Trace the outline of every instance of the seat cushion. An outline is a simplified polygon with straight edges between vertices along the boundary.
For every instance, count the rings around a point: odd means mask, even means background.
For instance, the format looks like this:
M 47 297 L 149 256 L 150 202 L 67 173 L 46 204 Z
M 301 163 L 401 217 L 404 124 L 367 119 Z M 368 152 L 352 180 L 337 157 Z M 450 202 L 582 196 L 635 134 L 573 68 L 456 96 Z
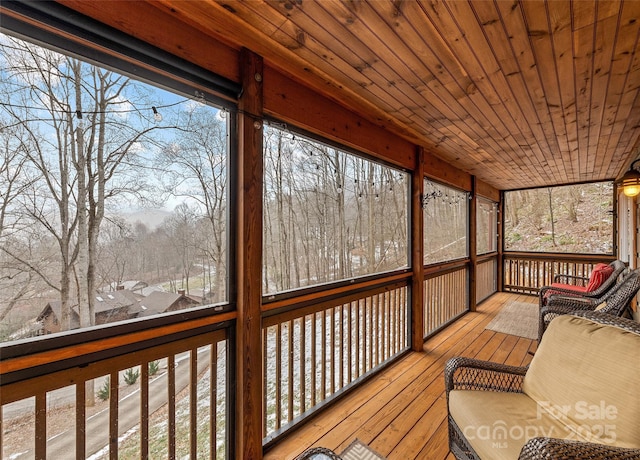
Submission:
M 554 287 L 566 290 L 575 291 L 577 296 L 579 293 L 584 293 L 588 291 L 586 286 L 573 285 L 560 283 L 552 283 L 551 286 Z M 546 299 L 553 295 L 562 295 L 566 296 L 570 294 L 562 291 L 558 291 L 550 289 L 545 292 L 544 297 Z
M 588 283 L 586 287 L 586 292 L 590 292 L 596 290 L 610 277 L 614 270 L 613 267 L 607 264 L 599 263 L 594 268 L 591 273 Z
M 570 435 L 565 426 L 527 395 L 520 393 L 504 393 L 488 391 L 454 390 L 449 393 L 449 412 L 469 443 L 481 459 L 508 460 L 517 459 L 522 447 L 529 439 L 539 436 L 559 438 L 565 438 Z
M 566 424 L 579 427 L 588 426 L 591 433 L 585 436 L 595 442 L 609 443 L 614 436 L 613 444 L 622 447 L 640 448 L 640 399 L 637 394 L 640 382 L 640 335 L 616 327 L 596 323 L 588 319 L 569 315 L 562 315 L 552 320 L 534 356 L 524 380 L 523 389 L 537 404 L 559 414 Z

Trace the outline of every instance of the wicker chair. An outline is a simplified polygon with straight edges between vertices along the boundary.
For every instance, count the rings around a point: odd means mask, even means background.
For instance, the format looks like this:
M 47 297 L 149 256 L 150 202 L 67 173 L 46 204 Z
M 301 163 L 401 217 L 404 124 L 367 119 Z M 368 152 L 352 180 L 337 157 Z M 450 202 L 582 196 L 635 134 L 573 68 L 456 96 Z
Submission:
M 293 460 L 341 460 L 341 457 L 331 450 L 327 448 L 321 447 L 313 447 L 306 450 Z
M 600 313 L 585 311 L 565 316 L 553 322 L 530 367 L 517 367 L 460 357 L 449 360 L 445 368 L 445 383 L 448 408 L 449 444 L 451 451 L 457 459 L 493 459 L 516 458 L 522 460 L 581 459 L 640 459 L 640 438 L 637 434 L 638 404 L 632 389 L 624 390 L 629 375 L 634 380 L 638 378 L 638 367 L 623 359 L 609 359 L 621 351 L 632 361 L 637 355 L 636 350 L 629 350 L 629 345 L 636 347 L 640 342 L 640 324 L 631 320 Z M 501 451 L 500 440 L 481 438 L 472 423 L 483 423 L 490 427 L 503 422 L 504 411 L 499 409 L 508 407 L 513 398 L 530 399 L 535 404 L 539 383 L 559 386 L 560 400 L 567 394 L 581 398 L 584 388 L 592 389 L 592 379 L 597 379 L 595 404 L 612 401 L 621 407 L 620 416 L 616 421 L 620 436 L 612 443 L 600 437 L 600 442 L 581 441 L 566 435 L 568 431 L 548 430 L 544 433 L 564 433 L 566 440 L 561 436 L 542 436 L 534 430 L 531 436 L 522 436 L 519 443 L 515 441 L 511 451 Z M 512 408 L 511 412 L 523 418 L 511 425 L 505 424 L 508 428 L 520 428 L 533 419 Z M 564 337 L 582 348 L 571 350 L 567 353 L 557 347 Z M 616 441 L 629 443 L 629 432 L 634 439 L 626 446 L 615 445 Z M 612 369 L 619 369 L 626 377 L 619 377 Z M 604 370 L 598 366 L 606 360 L 608 369 Z M 553 424 L 557 418 L 540 418 Z M 471 401 L 477 404 L 460 405 L 460 401 Z M 566 366 L 558 366 L 558 361 L 566 362 Z M 590 355 L 584 355 L 587 350 L 593 351 Z M 599 353 L 593 353 L 594 346 Z M 472 445 L 476 445 L 480 455 Z M 456 413 L 460 421 L 455 420 Z
M 625 273 L 614 287 L 601 296 L 592 298 L 560 295 L 553 295 L 548 298 L 546 305 L 541 308 L 539 314 L 539 321 L 538 340 L 541 340 L 543 335 L 551 320 L 560 315 L 572 313 L 576 311 L 595 311 L 595 310 L 615 316 L 622 316 L 630 306 L 633 299 L 640 289 L 640 269 L 636 269 Z
M 554 295 L 575 296 L 587 298 L 599 298 L 605 295 L 608 291 L 614 287 L 618 278 L 626 268 L 625 263 L 620 260 L 615 260 L 608 265 L 613 269 L 610 276 L 596 289 L 591 291 L 587 291 L 550 285 L 541 287 L 539 291 L 539 304 L 540 308 L 544 307 L 549 296 Z M 554 283 L 559 283 L 563 282 L 567 284 L 574 284 L 582 286 L 586 286 L 590 278 L 561 274 L 554 276 Z

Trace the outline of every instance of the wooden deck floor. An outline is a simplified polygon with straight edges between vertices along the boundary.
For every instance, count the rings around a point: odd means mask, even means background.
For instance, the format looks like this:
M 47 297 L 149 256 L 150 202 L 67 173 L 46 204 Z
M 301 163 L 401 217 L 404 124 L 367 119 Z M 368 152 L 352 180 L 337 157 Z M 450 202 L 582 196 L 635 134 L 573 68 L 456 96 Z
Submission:
M 321 413 L 293 432 L 266 453 L 264 458 L 270 460 L 291 459 L 311 446 L 321 446 L 329 448 L 339 453 L 357 438 L 390 460 L 425 459 L 430 460 L 454 459 L 448 449 L 448 441 L 443 372 L 445 362 L 451 357 L 461 355 L 515 365 L 527 365 L 531 359 L 530 351 L 534 351 L 538 342 L 518 337 L 486 330 L 486 326 L 506 302 L 513 300 L 536 303 L 536 297 L 498 293 L 480 305 L 477 312 L 467 314 L 425 343 L 424 353 L 412 352 Z

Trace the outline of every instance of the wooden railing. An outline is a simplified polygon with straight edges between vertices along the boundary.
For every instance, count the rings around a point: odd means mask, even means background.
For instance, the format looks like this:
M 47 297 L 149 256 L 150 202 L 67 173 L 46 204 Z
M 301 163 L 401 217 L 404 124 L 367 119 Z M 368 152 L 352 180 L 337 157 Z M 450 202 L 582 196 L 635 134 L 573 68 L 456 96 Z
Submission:
M 229 404 L 229 356 L 228 327 L 209 318 L 180 326 L 175 325 L 91 340 L 104 331 L 85 331 L 81 333 L 88 341 L 45 351 L 3 359 L 1 368 L 3 379 L 0 395 L 2 410 L 1 457 L 14 459 L 83 458 L 137 459 L 142 458 L 229 458 L 229 415 L 234 410 Z M 40 339 L 32 349 L 44 350 L 47 339 Z M 65 337 L 54 339 L 63 345 Z
M 365 287 L 356 285 L 337 298 L 329 299 L 322 297 L 312 304 L 297 307 L 295 299 L 289 301 L 290 307 L 283 313 L 272 314 L 263 318 L 263 353 L 264 365 L 263 432 L 266 445 L 310 414 L 317 408 L 373 373 L 408 348 L 408 275 L 402 275 L 400 279 L 382 281 L 375 285 Z
M 504 291 L 513 293 L 536 294 L 541 286 L 551 285 L 556 274 L 566 274 L 575 276 L 588 277 L 596 263 L 608 263 L 614 260 L 614 256 L 586 255 L 547 253 L 505 253 L 503 269 Z
M 468 273 L 467 262 L 453 263 L 447 267 L 440 267 L 436 270 L 426 270 L 424 285 L 424 334 L 427 338 L 469 310 L 468 281 Z
M 497 291 L 497 274 L 498 264 L 497 255 L 478 258 L 478 262 L 476 268 L 476 302 L 480 302 L 486 299 Z

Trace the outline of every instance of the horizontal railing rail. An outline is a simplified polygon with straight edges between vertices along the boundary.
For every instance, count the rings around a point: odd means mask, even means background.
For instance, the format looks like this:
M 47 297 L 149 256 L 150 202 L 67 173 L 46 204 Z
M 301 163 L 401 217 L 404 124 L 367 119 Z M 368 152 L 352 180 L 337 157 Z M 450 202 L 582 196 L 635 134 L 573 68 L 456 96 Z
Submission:
M 536 295 L 542 286 L 550 285 L 556 275 L 561 274 L 584 277 L 588 277 L 596 263 L 609 263 L 616 258 L 611 255 L 592 255 L 549 253 L 522 253 L 510 252 L 503 255 L 503 290 L 507 292 Z
M 229 394 L 230 362 L 232 351 L 228 345 L 233 322 L 225 315 L 136 332 L 116 337 L 103 338 L 76 345 L 3 359 L 0 392 L 2 439 L 0 446 L 3 458 L 27 459 L 54 458 L 176 458 L 191 457 L 230 458 L 231 432 L 229 425 L 232 399 Z M 84 337 L 90 337 L 90 331 L 82 331 Z
M 287 298 L 287 307 L 278 312 L 270 311 L 263 317 L 263 356 L 264 382 L 263 433 L 265 446 L 273 443 L 278 437 L 317 410 L 380 369 L 409 348 L 409 275 L 402 274 L 362 285 L 355 285 L 352 290 L 342 291 L 338 298 L 330 289 L 313 303 L 305 297 L 301 298 L 299 308 Z

